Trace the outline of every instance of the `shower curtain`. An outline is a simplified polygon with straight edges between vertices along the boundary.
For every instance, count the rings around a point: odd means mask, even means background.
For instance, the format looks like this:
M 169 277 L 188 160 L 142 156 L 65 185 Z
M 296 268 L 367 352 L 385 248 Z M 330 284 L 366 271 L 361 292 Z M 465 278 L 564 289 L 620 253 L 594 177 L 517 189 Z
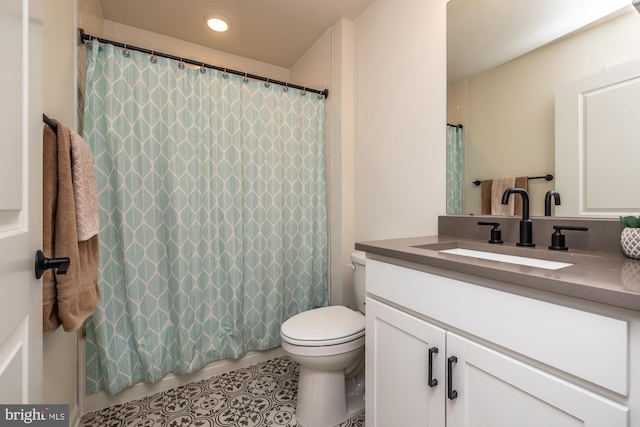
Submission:
M 134 382 L 154 382 L 168 373 L 188 374 L 217 359 L 238 357 L 248 351 L 278 346 L 280 325 L 293 314 L 327 304 L 327 219 L 324 152 L 324 100 L 313 94 L 252 81 L 217 71 L 183 68 L 179 62 L 126 51 L 94 41 L 87 48 L 87 73 L 83 131 L 95 157 L 101 227 L 100 276 L 101 302 L 87 324 L 87 393 L 105 390 L 115 394 Z
M 447 124 L 446 161 L 446 169 L 447 173 L 446 182 L 446 210 L 447 214 L 463 214 L 463 186 L 464 152 L 462 134 L 462 127 Z

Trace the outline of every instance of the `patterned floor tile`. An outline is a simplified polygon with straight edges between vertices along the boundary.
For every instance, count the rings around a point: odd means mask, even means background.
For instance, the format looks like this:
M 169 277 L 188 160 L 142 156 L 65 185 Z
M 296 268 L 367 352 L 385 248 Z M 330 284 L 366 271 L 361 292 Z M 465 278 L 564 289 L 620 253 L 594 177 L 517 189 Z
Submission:
M 295 416 L 299 370 L 299 365 L 285 355 L 262 363 L 223 374 L 140 399 L 87 414 L 82 419 L 81 427 L 189 427 L 301 427 Z M 364 413 L 342 423 L 338 427 L 365 427 L 365 417 Z

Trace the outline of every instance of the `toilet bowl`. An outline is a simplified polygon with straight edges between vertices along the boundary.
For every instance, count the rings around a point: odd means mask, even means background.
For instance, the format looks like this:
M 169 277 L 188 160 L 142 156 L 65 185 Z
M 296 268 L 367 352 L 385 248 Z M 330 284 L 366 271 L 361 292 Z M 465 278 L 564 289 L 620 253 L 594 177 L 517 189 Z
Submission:
M 330 306 L 310 310 L 296 315 L 284 322 L 281 327 L 282 349 L 295 361 L 300 365 L 296 414 L 297 421 L 304 427 L 332 427 L 364 411 L 364 366 L 365 316 L 359 311 L 355 311 L 343 306 Z M 359 273 L 354 276 L 359 309 L 364 310 L 364 271 L 365 257 L 363 252 L 356 251 L 351 256 L 354 270 Z

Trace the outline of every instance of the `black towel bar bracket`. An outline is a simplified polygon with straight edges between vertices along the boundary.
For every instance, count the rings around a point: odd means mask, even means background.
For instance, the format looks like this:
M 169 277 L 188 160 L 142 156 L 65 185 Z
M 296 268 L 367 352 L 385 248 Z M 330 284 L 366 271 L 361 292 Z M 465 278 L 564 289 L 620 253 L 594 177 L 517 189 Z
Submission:
M 548 174 L 544 176 L 542 176 L 528 177 L 529 180 L 538 179 L 545 179 L 546 181 L 550 181 L 554 179 L 553 175 L 549 174 Z M 473 184 L 477 186 L 480 186 L 481 182 L 480 180 L 475 180 L 477 181 L 473 181 Z
M 57 127 L 56 123 L 51 120 L 47 115 L 43 114 L 43 122 L 49 126 L 55 132 L 53 133 L 57 133 Z

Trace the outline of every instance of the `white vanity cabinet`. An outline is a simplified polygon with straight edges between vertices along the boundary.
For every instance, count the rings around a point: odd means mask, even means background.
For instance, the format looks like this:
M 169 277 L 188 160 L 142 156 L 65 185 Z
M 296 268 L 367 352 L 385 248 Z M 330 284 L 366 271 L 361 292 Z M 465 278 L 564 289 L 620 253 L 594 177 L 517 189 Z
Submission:
M 445 426 L 445 398 L 442 391 L 446 385 L 444 379 L 445 339 L 446 331 L 429 323 L 367 297 L 366 306 L 366 385 L 366 422 L 368 427 L 399 426 Z M 432 366 L 430 378 L 429 365 L 431 360 Z
M 602 395 L 619 395 L 621 401 L 629 400 L 629 325 L 626 321 L 551 303 L 425 272 L 372 260 L 367 260 L 366 409 L 368 427 L 393 427 L 402 425 L 438 427 L 510 427 L 547 426 L 630 427 L 629 407 Z M 582 386 L 585 380 L 594 385 L 590 390 Z
M 597 427 L 623 427 L 628 425 L 628 409 L 600 396 L 477 343 L 453 333 L 447 333 L 447 357 L 456 357 L 458 363 L 452 364 L 452 383 L 446 385 L 456 391 L 457 396 L 454 400 L 447 399 L 447 426 L 452 427 L 474 426 L 509 427 L 536 427 L 543 426 L 566 427 L 580 426 Z

